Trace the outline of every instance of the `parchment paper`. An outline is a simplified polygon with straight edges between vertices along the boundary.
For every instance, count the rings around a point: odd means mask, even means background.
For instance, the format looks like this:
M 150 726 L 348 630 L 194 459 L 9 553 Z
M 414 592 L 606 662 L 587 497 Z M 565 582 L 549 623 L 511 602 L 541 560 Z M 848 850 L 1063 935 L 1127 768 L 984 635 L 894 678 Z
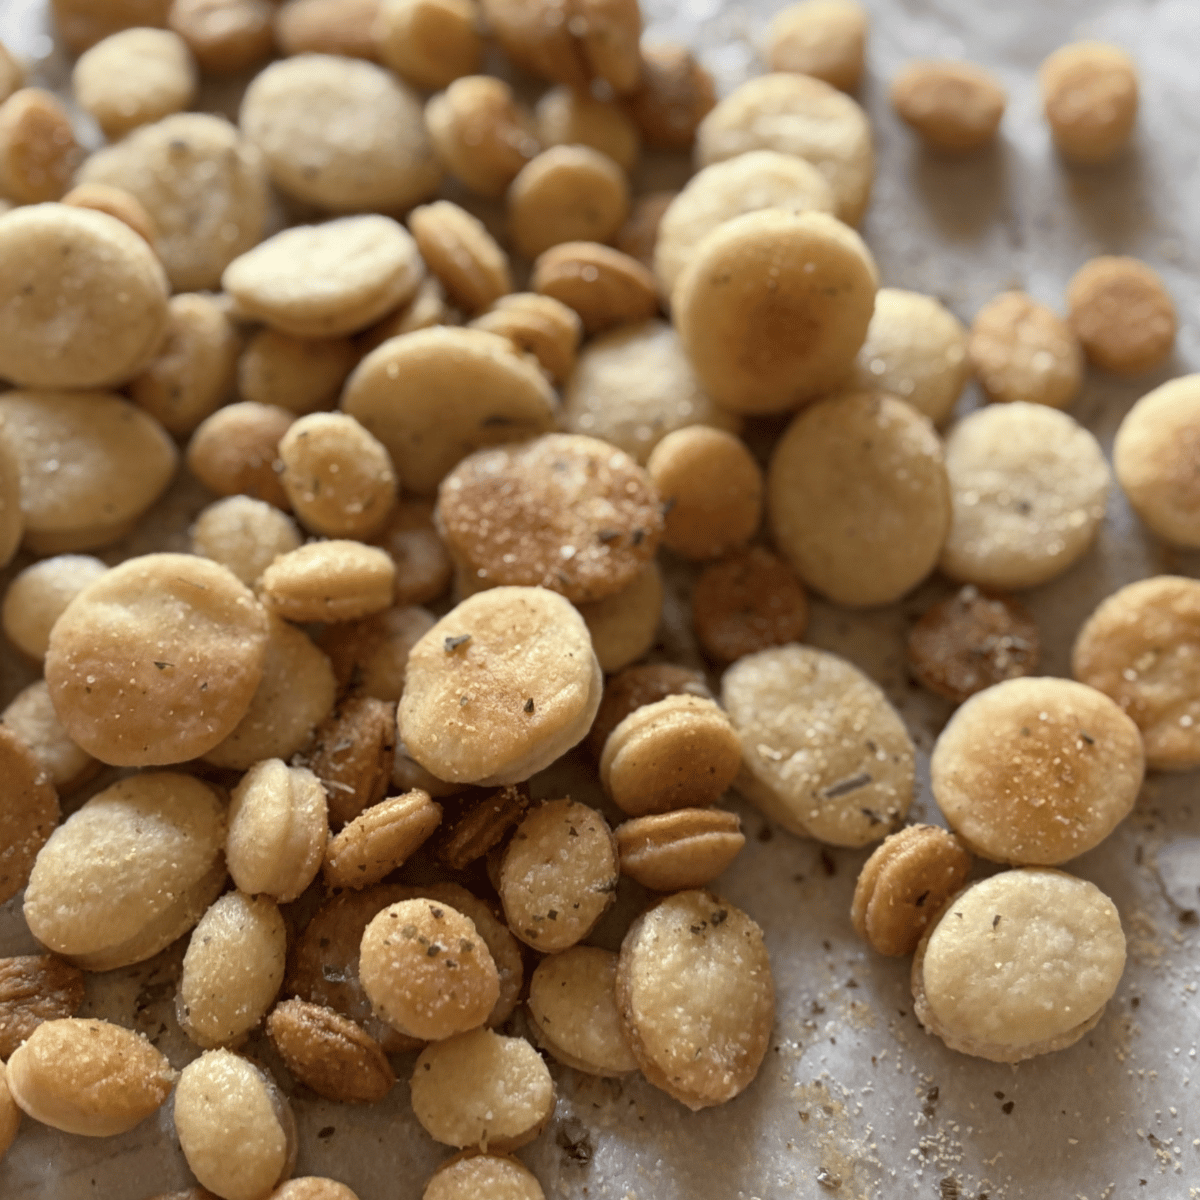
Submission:
M 520 1153 L 551 1197 L 628 1200 L 861 1200 L 905 1197 L 1086 1200 L 1175 1200 L 1200 1196 L 1200 1110 L 1195 1097 L 1200 983 L 1200 817 L 1193 774 L 1150 777 L 1136 811 L 1105 844 L 1069 865 L 1115 898 L 1131 951 L 1124 979 L 1098 1028 L 1069 1050 L 1009 1068 L 956 1054 L 922 1031 L 911 1013 L 907 960 L 883 959 L 856 941 L 847 915 L 855 877 L 867 853 L 826 849 L 774 828 L 737 798 L 749 845 L 716 887 L 763 925 L 776 976 L 780 1013 L 771 1048 L 754 1085 L 730 1105 L 693 1115 L 636 1077 L 600 1081 L 551 1064 L 560 1094 L 549 1130 Z M 887 284 L 936 294 L 965 322 L 997 291 L 1020 286 L 1061 311 L 1066 280 L 1086 258 L 1100 252 L 1137 254 L 1162 273 L 1178 305 L 1181 323 L 1175 358 L 1153 375 L 1128 384 L 1093 372 L 1072 411 L 1110 448 L 1116 424 L 1139 396 L 1165 379 L 1199 369 L 1197 256 L 1200 220 L 1200 5 L 1193 0 L 866 0 L 873 19 L 862 99 L 874 122 L 879 172 L 864 231 Z M 133 1200 L 192 1182 L 173 1135 L 170 1106 L 125 1137 L 93 1141 L 26 1124 L 0 1168 L 0 1196 L 10 1200 Z M 1108 167 L 1070 169 L 1056 159 L 1040 114 L 1033 72 L 1048 51 L 1081 36 L 1117 41 L 1137 57 L 1143 77 L 1142 109 L 1134 148 Z M 291 1096 L 302 1136 L 297 1173 L 326 1174 L 348 1183 L 363 1200 L 414 1200 L 445 1151 L 419 1130 L 408 1109 L 407 1060 L 399 1060 L 400 1083 L 386 1103 L 366 1109 L 323 1102 L 298 1088 Z M 956 162 L 926 154 L 888 108 L 886 82 L 914 57 L 964 57 L 996 70 L 1010 91 L 1009 109 L 996 147 Z M 1125 582 L 1159 572 L 1200 574 L 1200 557 L 1168 550 L 1148 537 L 1116 493 L 1096 549 L 1067 576 L 1025 595 L 1042 627 L 1045 673 L 1066 675 L 1074 630 L 1100 599 Z M 850 657 L 881 683 L 910 724 L 926 779 L 928 752 L 951 707 L 918 691 L 905 676 L 902 641 L 914 617 L 951 589 L 934 579 L 893 609 L 864 615 L 817 604 L 807 641 Z M 763 66 L 757 49 L 774 3 L 643 0 L 650 38 L 686 40 L 716 74 L 722 94 Z M 91 979 L 84 1014 L 110 1016 L 149 1033 L 178 1067 L 195 1055 L 170 1016 L 182 947 L 137 968 Z M 187 520 L 207 498 L 186 480 L 174 488 L 154 526 L 105 556 L 115 560 L 163 541 L 182 550 Z M 41 0 L 0 0 L 0 36 L 25 57 L 52 54 Z M 587 760 L 574 757 L 535 784 L 535 793 L 600 802 Z M 595 940 L 614 947 L 645 894 L 626 884 Z M 0 955 L 34 951 L 15 900 L 0 912 Z M 695 655 L 677 598 L 665 618 L 660 655 Z M 677 184 L 687 173 L 680 159 L 658 158 L 639 169 L 643 188 Z M 9 660 L 1 701 L 33 676 Z M 939 820 L 925 782 L 911 819 Z M 65 65 L 52 55 L 39 68 L 50 84 L 62 83 Z M 277 1067 L 269 1046 L 259 1037 L 247 1049 Z M 686 588 L 687 568 L 669 570 L 675 590 Z

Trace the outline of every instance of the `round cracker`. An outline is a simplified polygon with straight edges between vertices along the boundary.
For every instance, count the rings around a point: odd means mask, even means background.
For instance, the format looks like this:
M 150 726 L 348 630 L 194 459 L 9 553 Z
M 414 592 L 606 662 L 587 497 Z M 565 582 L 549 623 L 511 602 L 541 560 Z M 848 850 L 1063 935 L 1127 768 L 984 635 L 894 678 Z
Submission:
M 628 455 L 605 442 L 580 435 L 550 434 L 520 445 L 476 452 L 448 474 L 439 491 L 437 521 L 451 552 L 481 586 L 540 586 L 559 592 L 575 603 L 601 600 L 630 586 L 654 553 L 663 529 L 662 507 L 647 473 Z
M 482 330 L 440 327 L 420 330 L 388 340 L 363 359 L 347 382 L 340 406 L 379 439 L 388 450 L 407 491 L 424 496 L 432 495 L 445 475 L 463 458 L 480 447 L 530 438 L 552 427 L 556 397 L 538 366 L 515 352 L 509 340 Z
M 263 674 L 268 642 L 268 615 L 253 595 L 225 566 L 195 556 L 163 553 L 132 558 L 102 575 L 74 598 L 52 630 L 46 657 L 46 679 L 57 714 L 71 738 L 95 757 L 111 765 L 142 766 L 182 762 L 208 752 L 231 733 L 247 711 Z
M 1052 678 L 1019 678 L 1002 682 L 973 696 L 957 710 L 935 744 L 930 761 L 932 792 L 949 825 L 974 852 L 992 860 L 1020 864 L 1055 865 L 1076 857 L 1099 844 L 1132 809 L 1142 782 L 1144 767 L 1141 737 L 1133 721 L 1104 693 L 1071 680 Z
M 603 678 L 583 619 L 563 597 L 542 588 L 502 587 L 479 593 L 454 608 L 413 646 L 409 656 L 405 687 L 399 706 L 398 722 L 408 754 L 441 780 L 490 786 L 520 782 L 548 765 L 585 737 L 601 701 Z

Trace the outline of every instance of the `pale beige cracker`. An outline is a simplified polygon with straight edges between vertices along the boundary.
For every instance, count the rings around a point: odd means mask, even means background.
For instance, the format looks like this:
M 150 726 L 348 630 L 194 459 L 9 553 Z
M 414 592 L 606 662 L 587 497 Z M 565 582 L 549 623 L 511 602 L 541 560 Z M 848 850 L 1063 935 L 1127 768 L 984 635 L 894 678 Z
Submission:
M 425 122 L 438 158 L 448 171 L 470 190 L 484 197 L 500 198 L 526 164 L 539 153 L 540 146 L 535 135 L 532 117 L 516 99 L 510 86 L 498 78 L 475 74 L 456 79 L 426 103 Z
M 583 940 L 614 901 L 618 877 L 618 851 L 610 828 L 598 810 L 566 798 L 548 801 L 530 810 L 519 824 L 500 859 L 497 889 L 509 928 L 522 942 L 545 954 L 565 950 Z
M 949 430 L 945 445 L 945 463 L 950 483 L 953 517 L 938 565 L 950 578 L 986 587 L 1014 589 L 1036 586 L 1062 574 L 1089 550 L 1104 518 L 1111 481 L 1110 470 L 1096 438 L 1070 416 L 1044 405 L 1016 401 L 974 411 Z
M 272 0 L 175 0 L 169 5 L 168 24 L 185 42 L 203 71 L 215 74 L 235 73 L 264 62 L 273 52 L 275 45 L 273 23 L 276 7 Z
M 253 335 L 239 357 L 237 371 L 238 392 L 242 400 L 288 409 L 298 415 L 330 408 L 335 404 L 347 377 L 359 360 L 360 355 L 353 342 L 347 337 L 300 338 L 269 328 L 262 328 Z
M 480 220 L 459 206 L 448 201 L 437 201 L 413 210 L 408 219 L 410 230 L 430 271 L 440 280 L 451 300 L 466 314 L 473 315 L 514 290 L 508 256 Z
M 154 249 L 158 232 L 147 211 L 138 199 L 123 189 L 100 183 L 80 183 L 62 197 L 61 203 L 103 212 L 120 220 L 141 236 Z
M 655 560 L 651 559 L 627 587 L 603 599 L 576 605 L 588 628 L 597 659 L 603 671 L 608 673 L 622 669 L 648 652 L 654 644 L 663 614 L 665 591 L 662 574 Z
M 775 1017 L 775 991 L 771 967 L 760 927 L 744 912 L 706 892 L 693 890 L 669 896 L 634 921 L 622 943 L 617 967 L 616 999 L 634 1056 L 649 1081 L 694 1111 L 729 1101 L 752 1083 L 768 1048 Z
M 672 695 L 635 709 L 616 726 L 606 741 L 600 760 L 600 778 L 606 792 L 622 811 L 634 817 L 686 807 L 701 807 L 714 803 L 733 782 L 742 767 L 742 744 L 730 721 L 714 701 L 692 695 Z
M 725 222 L 703 239 L 675 284 L 671 303 L 681 342 L 703 386 L 719 406 L 736 412 L 766 414 L 786 411 L 837 388 L 850 372 L 868 330 L 877 284 L 875 262 L 855 231 L 828 214 L 812 211 L 797 214 L 766 208 Z
M 253 588 L 262 573 L 278 555 L 297 549 L 303 541 L 299 528 L 289 515 L 267 502 L 246 495 L 238 494 L 217 501 L 200 511 L 190 531 L 192 552 L 222 564 L 247 586 Z
M 636 1070 L 638 1065 L 627 1043 L 614 997 L 617 954 L 597 947 L 577 946 L 557 954 L 545 957 L 532 974 L 527 1005 L 538 1040 L 560 1062 L 584 1073 L 602 1076 L 619 1076 Z
M 775 447 L 767 472 L 767 511 L 776 546 L 804 582 L 842 605 L 869 607 L 894 602 L 922 581 L 935 567 L 951 528 L 951 484 L 941 444 L 929 420 L 906 404 L 880 392 L 842 392 L 807 408 L 793 421 Z
M 778 73 L 755 78 L 735 89 L 708 114 L 697 130 L 695 157 L 698 166 L 707 166 L 752 150 L 775 150 L 808 160 L 825 175 L 834 192 L 836 215 L 851 225 L 859 223 L 866 208 L 874 175 L 874 156 L 867 116 L 855 101 L 821 80 L 805 75 Z
M 282 465 L 281 480 L 298 520 L 309 530 L 322 536 L 365 539 L 379 533 L 390 515 L 400 485 L 386 449 L 360 422 L 343 413 L 314 413 L 299 417 L 279 441 L 278 454 Z
M 386 447 L 405 486 L 419 496 L 431 496 L 454 465 L 477 448 L 536 436 L 552 427 L 555 395 L 539 368 L 516 353 L 508 340 L 478 329 L 433 328 L 412 332 L 386 342 L 366 356 L 347 381 L 341 402 L 342 410 L 357 419 Z
M 149 214 L 156 231 L 155 247 L 173 288 L 182 292 L 216 288 L 226 265 L 260 241 L 267 223 L 268 183 L 261 153 L 227 119 L 203 113 L 180 113 L 136 130 L 125 139 L 92 155 L 80 170 L 77 181 L 109 184 L 131 193 Z
M 0 396 L 0 436 L 20 465 L 25 543 L 38 554 L 54 554 L 90 549 L 108 544 L 127 533 L 163 493 L 174 474 L 179 459 L 174 444 L 156 420 L 116 393 L 14 390 Z
M 543 147 L 562 145 L 585 145 L 604 153 L 628 173 L 633 169 L 640 150 L 640 139 L 636 125 L 620 106 L 560 85 L 545 92 L 536 105 L 535 116 L 538 139 Z
M 153 122 L 189 107 L 194 100 L 198 81 L 196 67 L 185 41 L 175 32 L 142 27 L 124 30 L 108 37 L 85 52 L 74 65 L 71 81 L 77 103 L 95 118 L 109 141 L 116 141 L 135 127 Z
M 166 772 L 145 772 L 115 783 L 94 796 L 57 828 L 38 857 L 25 892 L 23 912 L 30 931 L 49 949 L 87 970 L 109 970 L 151 957 L 191 929 L 224 886 L 227 873 L 222 853 L 226 830 L 225 806 L 214 789 L 192 777 Z
M 1012 1063 L 1072 1045 L 1097 1024 L 1120 979 L 1125 961 L 1126 942 L 1114 903 L 1092 883 L 1042 867 L 1002 872 L 971 886 L 949 903 L 935 927 L 924 937 L 912 964 L 914 1009 L 921 1023 L 953 1049 L 993 1061 Z
M 179 1075 L 174 1102 L 174 1126 L 184 1158 L 195 1177 L 225 1200 L 258 1200 L 291 1174 L 297 1154 L 297 1130 L 290 1106 L 266 1069 L 228 1050 L 210 1050 L 187 1065 Z M 231 1130 L 236 1130 L 236 1139 L 231 1140 Z
M 391 605 L 394 589 L 395 565 L 384 551 L 352 540 L 333 539 L 309 543 L 276 558 L 259 578 L 258 591 L 266 607 L 287 620 L 302 622 L 313 621 L 335 622 L 353 620 L 382 611 Z
M 1145 263 L 1133 257 L 1101 256 L 1085 262 L 1068 283 L 1067 292 L 1070 325 L 1091 363 L 1119 375 L 1135 375 L 1157 368 L 1173 350 L 1178 321 L 1175 305 L 1160 275 Z
M 132 399 L 155 418 L 173 435 L 190 434 L 200 423 L 231 397 L 241 341 L 234 327 L 217 302 L 206 294 L 184 293 L 173 296 L 168 303 L 168 321 L 164 340 L 157 354 L 129 386 Z
M 266 1017 L 283 982 L 287 947 L 287 930 L 275 900 L 268 896 L 251 896 L 236 890 L 224 893 L 208 909 L 193 929 L 183 961 L 176 997 L 176 1015 L 181 1028 L 194 1043 L 203 1048 L 238 1045 Z
M 995 139 L 1007 104 L 1007 93 L 997 78 L 990 72 L 971 62 L 919 60 L 908 64 L 892 81 L 889 94 L 893 107 L 902 120 L 917 132 L 927 146 L 946 154 L 963 154 L 978 150 Z
M 743 768 L 735 786 L 762 811 L 791 832 L 834 845 L 862 846 L 881 839 L 901 823 L 913 799 L 915 780 L 915 749 L 903 722 L 881 689 L 851 664 L 833 654 L 794 643 L 741 658 L 724 673 L 721 700 L 743 744 Z
M 530 260 L 559 243 L 578 241 L 608 242 L 613 239 L 630 212 L 629 185 L 623 172 L 608 156 L 588 146 L 556 146 L 543 151 L 522 168 L 512 182 L 507 195 L 509 235 L 516 250 Z
M 276 9 L 275 26 L 276 41 L 284 55 L 291 56 L 308 53 L 318 53 L 373 60 L 379 57 L 374 34 L 375 23 L 380 9 L 380 0 L 288 0 Z
M 565 242 L 544 251 L 536 260 L 530 280 L 530 288 L 537 293 L 554 297 L 574 310 L 580 317 L 585 333 L 589 335 L 654 317 L 658 310 L 658 299 L 654 276 L 644 265 L 626 254 L 595 242 Z
M 697 376 L 674 328 L 664 320 L 653 319 L 603 333 L 585 346 L 566 383 L 560 420 L 567 431 L 602 439 L 618 447 L 644 465 L 660 440 L 673 431 L 693 425 L 703 425 L 735 434 L 741 432 L 741 418 L 716 404 Z
M 1104 693 L 1074 681 L 1052 678 L 1020 678 L 999 683 L 973 696 L 957 710 L 935 744 L 930 763 L 933 794 L 949 825 L 975 853 L 993 860 L 1017 864 L 1056 865 L 1074 858 L 1100 843 L 1132 809 L 1141 786 L 1144 769 L 1142 739 L 1132 719 Z
M 795 72 L 815 77 L 847 92 L 856 90 L 863 72 L 868 19 L 867 11 L 855 0 L 803 0 L 779 11 L 773 19 L 768 33 L 767 60 L 772 71 Z
M 971 870 L 972 859 L 958 839 L 940 827 L 914 824 L 886 837 L 863 865 L 857 880 L 850 913 L 856 933 L 880 953 L 896 956 L 912 953 L 931 921 L 939 915 L 947 900 L 961 888 Z
M 83 156 L 83 152 L 74 135 L 69 112 L 54 94 L 42 88 L 28 87 L 15 92 L 0 105 L 0 193 L 19 204 L 33 204 L 59 200 L 68 189 L 71 177 Z
M 222 287 L 233 297 L 242 313 L 295 337 L 331 337 L 361 330 L 411 298 L 425 270 L 417 246 L 405 228 L 390 217 L 374 214 L 343 217 L 318 225 L 293 227 L 277 234 L 232 261 L 222 275 Z
M 157 351 L 167 326 L 167 280 L 157 256 L 135 232 L 108 214 L 58 204 L 26 205 L 0 217 L 0 375 L 17 385 L 43 389 L 101 388 L 123 383 L 137 374 Z
M 970 375 L 967 332 L 960 321 L 934 297 L 894 288 L 880 288 L 875 297 L 875 307 L 865 340 L 856 357 L 852 385 L 857 389 L 882 391 L 905 401 L 938 425 L 948 419 Z
M 66 1018 L 42 1023 L 13 1054 L 6 1066 L 7 1089 L 20 1108 L 38 1121 L 53 1128 L 88 1137 L 104 1137 L 125 1133 L 158 1110 L 169 1096 L 176 1075 L 165 1056 L 152 1046 L 144 1035 L 103 1020 Z
M 1161 385 L 1139 399 L 1122 420 L 1113 445 L 1113 467 L 1119 483 L 1134 510 L 1151 531 L 1172 544 L 1190 547 L 1200 545 L 1200 460 L 1200 375 L 1187 375 Z
M 1200 696 L 1195 667 L 1200 651 L 1200 581 L 1177 576 L 1159 575 L 1124 586 L 1102 601 L 1084 622 L 1073 646 L 1071 670 L 1075 678 L 1107 694 L 1132 718 L 1142 733 L 1147 767 L 1157 770 L 1188 770 L 1200 765 Z
M 58 618 L 79 591 L 108 570 L 107 565 L 95 557 L 84 555 L 61 555 L 40 560 L 27 567 L 13 578 L 5 591 L 2 616 L 4 631 L 10 642 L 31 659 L 40 662 L 44 659 L 51 629 Z
M 439 778 L 457 782 L 490 785 L 522 781 L 554 761 L 585 736 L 601 700 L 602 677 L 584 621 L 560 595 L 540 588 L 495 588 L 465 600 L 434 626 L 412 648 L 397 720 L 409 754 Z
M 1132 135 L 1139 107 L 1139 82 L 1136 64 L 1126 51 L 1117 46 L 1094 41 L 1080 41 L 1061 47 L 1045 59 L 1039 69 L 1038 76 L 1044 111 L 1055 145 L 1066 158 L 1081 163 L 1098 163 L 1111 159 L 1125 147 Z
M 690 425 L 667 434 L 653 449 L 645 466 L 666 508 L 663 542 L 670 549 L 690 559 L 716 558 L 748 542 L 761 523 L 765 485 L 763 473 L 747 446 L 733 434 L 701 425 Z
M 548 296 L 522 292 L 501 296 L 489 309 L 472 320 L 470 327 L 484 330 L 507 338 L 517 350 L 534 357 L 555 387 L 561 387 L 572 377 L 582 334 L 582 323 L 577 313 L 560 301 Z
M 269 758 L 289 759 L 303 746 L 314 729 L 333 709 L 336 693 L 335 677 L 328 659 L 307 634 L 271 612 L 269 619 L 268 641 L 262 677 L 247 710 L 232 732 L 203 756 L 205 761 L 221 768 L 244 771 Z
M 446 87 L 456 79 L 478 72 L 485 46 L 478 27 L 478 11 L 474 0 L 381 0 L 373 28 L 373 37 L 380 59 L 412 86 L 431 91 Z
M 503 1036 L 490 1030 L 478 1029 L 430 1045 L 417 1060 L 411 1082 L 413 1110 L 419 1123 L 434 1140 L 456 1147 L 477 1146 L 499 1151 L 514 1149 L 534 1139 L 548 1123 L 555 1106 L 555 1084 L 541 1055 L 524 1038 Z
M 647 815 L 622 822 L 614 831 L 619 851 L 621 872 L 649 889 L 667 893 L 705 887 L 729 866 L 746 844 L 737 814 L 717 809 L 683 808 L 671 812 Z
M 638 49 L 643 20 L 637 0 L 571 0 L 565 5 L 549 0 L 483 0 L 483 12 L 498 42 L 513 63 L 542 78 L 587 92 L 594 81 L 602 81 L 618 94 L 627 93 L 637 85 L 640 69 Z
M 834 193 L 824 174 L 803 157 L 770 149 L 752 150 L 702 168 L 686 184 L 661 215 L 652 265 L 664 298 L 670 300 L 675 285 L 702 239 L 724 222 L 740 215 L 772 207 L 795 213 L 810 211 L 834 213 Z
M 488 1028 L 496 1028 L 505 1024 L 512 1015 L 524 993 L 525 969 L 521 945 L 506 925 L 495 902 L 482 899 L 459 884 L 446 880 L 416 886 L 407 890 L 417 897 L 448 904 L 470 919 L 486 945 L 496 967 L 499 980 L 499 995 L 484 1023 Z
M 283 904 L 294 900 L 304 891 L 318 874 L 329 836 L 328 811 L 325 792 L 315 774 L 303 767 L 291 767 L 279 759 L 268 759 L 251 766 L 231 793 L 225 853 L 229 870 L 236 886 L 249 896 L 268 895 Z
M 331 211 L 379 210 L 398 213 L 431 196 L 441 181 L 442 169 L 434 157 L 417 96 L 390 73 L 372 63 L 327 54 L 301 54 L 272 64 L 254 78 L 242 101 L 239 120 L 247 138 L 261 150 L 273 183 L 290 196 Z
M 305 1176 L 286 1180 L 270 1193 L 268 1200 L 359 1200 L 357 1194 L 344 1184 L 329 1178 L 314 1176 Z
M 1020 291 L 1008 291 L 994 298 L 977 313 L 971 327 L 968 350 L 970 365 L 989 400 L 1001 402 L 1022 401 L 1043 404 L 1059 409 L 1068 407 L 1078 395 L 1083 379 L 1084 362 L 1081 347 L 1068 325 L 1050 309 Z
M 20 739 L 31 752 L 55 789 L 62 795 L 78 789 L 100 770 L 101 764 L 80 748 L 70 739 L 55 712 L 44 680 L 39 679 L 20 691 L 0 714 L 0 722 Z M 0 1049 L 0 1059 L 5 1056 Z
M 226 497 L 244 494 L 286 511 L 290 506 L 279 476 L 278 444 L 296 417 L 287 409 L 245 400 L 219 408 L 198 426 L 188 443 L 186 457 L 187 467 L 210 491 Z
M 545 1200 L 545 1194 L 535 1176 L 517 1159 L 493 1153 L 466 1152 L 448 1160 L 437 1169 L 426 1185 L 422 1200 L 473 1200 L 482 1194 L 499 1200 Z
M 438 1041 L 481 1026 L 498 998 L 499 981 L 495 963 L 472 921 L 446 903 L 419 898 L 393 903 L 374 916 L 363 931 L 359 969 L 361 982 L 376 1015 L 400 1032 L 415 1037 Z
M 162 553 L 130 559 L 96 579 L 77 595 L 52 629 L 46 660 L 46 678 L 56 710 L 72 738 L 101 761 L 116 765 L 156 765 L 186 761 L 209 751 L 231 733 L 246 712 L 263 675 L 268 645 L 268 616 L 252 594 L 226 567 L 194 556 Z

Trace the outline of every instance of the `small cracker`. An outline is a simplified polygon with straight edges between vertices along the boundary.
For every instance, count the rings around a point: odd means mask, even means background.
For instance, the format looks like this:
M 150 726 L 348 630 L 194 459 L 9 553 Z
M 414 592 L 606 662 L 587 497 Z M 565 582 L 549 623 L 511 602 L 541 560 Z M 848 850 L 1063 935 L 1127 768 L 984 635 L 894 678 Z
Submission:
M 954 596 L 928 609 L 910 632 L 907 650 L 909 667 L 918 682 L 930 690 L 957 703 L 994 684 L 1035 672 L 1040 657 L 1040 637 L 1033 616 L 1023 605 L 1009 597 L 982 592 L 972 585 L 966 585 Z
M 888 837 L 873 853 L 860 872 L 851 907 L 851 918 L 857 933 L 880 953 L 896 956 L 912 953 L 927 927 L 946 902 L 964 883 L 971 867 L 971 858 L 957 837 L 936 826 L 912 825 Z
M 459 464 L 441 484 L 436 517 L 453 554 L 490 585 L 541 586 L 565 595 L 572 602 L 600 600 L 627 587 L 654 553 L 662 534 L 663 520 L 659 499 L 646 473 L 630 456 L 606 443 L 583 435 L 549 434 L 526 443 L 479 451 Z
M 804 588 L 789 565 L 765 547 L 754 546 L 736 552 L 705 567 L 695 583 L 692 595 L 692 620 L 702 649 L 718 662 L 730 663 L 748 654 L 801 639 L 808 622 L 808 604 Z

